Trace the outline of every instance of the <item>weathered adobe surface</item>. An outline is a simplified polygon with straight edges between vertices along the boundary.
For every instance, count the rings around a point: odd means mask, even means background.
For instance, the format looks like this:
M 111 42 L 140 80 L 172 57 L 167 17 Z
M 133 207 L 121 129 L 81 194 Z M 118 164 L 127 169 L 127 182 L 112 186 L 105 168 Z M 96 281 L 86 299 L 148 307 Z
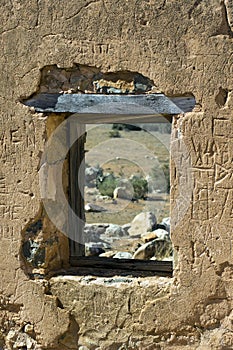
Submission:
M 233 283 L 232 238 L 233 200 L 232 179 L 233 81 L 232 77 L 233 25 L 233 1 L 185 1 L 171 0 L 130 2 L 126 1 L 45 1 L 4 1 L 1 7 L 1 35 L 2 49 L 0 55 L 2 74 L 0 94 L 1 114 L 1 226 L 0 347 L 7 349 L 77 349 L 82 345 L 92 349 L 232 349 L 233 345 L 233 322 L 232 299 Z M 175 119 L 173 128 L 172 207 L 173 226 L 172 237 L 177 254 L 177 267 L 172 280 L 153 278 L 148 281 L 119 281 L 115 283 L 104 279 L 91 282 L 87 278 L 69 277 L 54 277 L 48 281 L 31 279 L 22 260 L 22 242 L 28 226 L 40 217 L 41 205 L 38 170 L 48 131 L 48 121 L 45 116 L 32 113 L 18 101 L 38 91 L 40 82 L 40 71 L 44 66 L 57 65 L 63 68 L 72 68 L 75 63 L 99 68 L 106 72 L 125 70 L 139 72 L 154 81 L 160 90 L 169 95 L 193 92 L 197 101 L 196 111 Z M 177 200 L 181 186 L 186 188 L 185 159 L 182 155 L 182 139 L 190 153 L 193 178 L 190 184 L 191 202 L 184 215 L 179 218 Z M 68 252 L 64 252 L 63 260 L 65 265 Z M 50 227 L 52 232 L 56 237 L 56 227 Z

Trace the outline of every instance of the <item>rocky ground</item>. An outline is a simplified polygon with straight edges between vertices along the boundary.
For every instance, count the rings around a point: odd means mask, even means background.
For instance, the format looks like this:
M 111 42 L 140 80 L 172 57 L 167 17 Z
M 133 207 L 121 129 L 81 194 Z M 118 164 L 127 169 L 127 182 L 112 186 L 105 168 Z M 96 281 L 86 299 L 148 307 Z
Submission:
M 121 131 L 117 134 L 117 138 L 112 137 L 112 125 L 103 125 L 88 128 L 86 148 L 85 199 L 86 224 L 85 228 L 86 250 L 86 256 L 92 256 L 141 259 L 172 259 L 172 246 L 170 238 L 170 196 L 166 189 L 166 180 L 163 173 L 156 173 L 157 178 L 151 179 L 151 169 L 159 169 L 164 163 L 169 164 L 169 146 L 170 134 L 144 130 Z M 111 195 L 103 195 L 96 184 L 100 172 L 106 174 L 114 174 L 120 181 Z M 135 174 L 148 180 L 149 187 L 145 197 L 141 198 L 134 198 L 134 191 L 129 181 Z
M 146 260 L 150 259 L 155 260 L 172 260 L 172 246 L 170 238 L 170 218 L 168 217 L 163 219 L 161 223 L 157 223 L 155 215 L 151 212 L 142 212 L 135 217 L 131 223 L 123 225 L 119 225 L 110 223 L 86 224 L 84 230 L 86 241 L 85 247 L 87 256 L 92 256 L 107 257 L 123 259 L 141 259 Z

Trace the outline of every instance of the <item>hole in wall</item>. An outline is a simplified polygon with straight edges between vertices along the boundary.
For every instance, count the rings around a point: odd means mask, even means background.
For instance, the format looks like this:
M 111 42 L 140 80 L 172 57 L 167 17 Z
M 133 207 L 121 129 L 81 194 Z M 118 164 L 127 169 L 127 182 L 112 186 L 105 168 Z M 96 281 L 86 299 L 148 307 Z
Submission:
M 56 65 L 44 67 L 41 71 L 41 82 L 38 90 L 35 96 L 39 95 L 41 99 L 36 105 L 33 98 L 25 104 L 34 108 L 39 111 L 38 107 L 46 110 L 47 106 L 47 102 L 54 98 L 52 106 L 49 110 L 49 114 L 56 105 L 56 100 L 59 96 L 84 94 L 88 96 L 89 93 L 103 96 L 108 95 L 140 95 L 144 94 L 150 98 L 150 93 L 158 93 L 158 90 L 153 81 L 139 73 L 135 72 L 125 71 L 105 73 L 101 72 L 98 68 L 79 65 L 75 65 L 71 68 L 58 68 Z M 180 96 L 169 99 L 183 111 L 191 111 L 195 104 L 195 99 L 191 93 L 184 97 Z M 108 131 L 108 137 L 113 140 L 122 138 L 123 132 L 128 132 L 128 134 L 134 132 L 143 135 L 145 127 L 139 126 L 139 130 L 118 130 L 112 125 Z M 168 221 L 163 223 L 160 217 L 157 223 L 155 219 L 150 231 L 157 229 L 163 230 L 168 233 L 170 225 Z M 133 162 L 127 159 L 128 164 L 119 162 L 125 162 L 124 157 L 118 157 L 117 161 L 121 170 L 132 167 Z M 135 203 L 142 201 L 146 201 L 150 202 L 148 194 L 144 194 L 141 199 L 134 196 L 130 200 L 130 205 L 136 205 Z M 112 171 L 113 162 L 106 162 L 103 167 L 103 176 L 106 176 L 106 170 Z M 164 176 L 169 173 L 169 160 L 162 171 Z M 118 189 L 118 194 L 109 197 L 119 202 L 121 200 Z M 147 237 L 145 243 L 149 243 L 152 237 Z M 52 116 L 54 119 L 59 118 L 59 113 Z M 55 128 L 60 124 L 56 121 L 53 126 Z M 70 111 L 65 111 L 66 115 L 70 115 Z M 166 114 L 165 119 L 171 120 L 171 115 L 168 119 Z M 157 125 L 157 130 L 153 130 L 161 133 Z M 133 171 L 128 177 L 134 176 Z M 47 136 L 53 131 L 52 127 Z M 109 128 L 108 121 L 105 127 Z M 143 138 L 148 139 L 148 134 Z M 145 258 L 150 258 L 151 253 Z M 127 123 L 128 127 L 133 124 Z M 142 177 L 139 170 L 138 175 Z M 120 175 L 118 170 L 117 178 Z M 149 187 L 148 182 L 145 186 Z M 134 187 L 131 182 L 131 188 Z M 146 257 L 144 253 L 143 259 Z
M 220 106 L 220 108 L 224 106 L 227 100 L 228 96 L 228 90 L 221 87 L 219 87 L 219 90 L 215 98 L 215 101 L 218 106 L 219 108 Z
M 41 69 L 40 74 L 40 82 L 37 90 L 35 94 L 48 93 L 99 93 L 112 94 L 143 93 L 150 90 L 156 85 L 152 80 L 137 72 L 133 72 L 128 70 L 123 70 L 115 72 L 101 72 L 99 68 L 95 67 L 78 64 L 74 64 L 74 66 L 70 68 L 60 68 L 55 65 L 50 65 Z M 27 98 L 20 98 L 23 100 L 29 99 L 29 95 Z
M 64 309 L 64 307 L 61 301 L 57 296 L 56 299 L 56 306 L 61 309 Z

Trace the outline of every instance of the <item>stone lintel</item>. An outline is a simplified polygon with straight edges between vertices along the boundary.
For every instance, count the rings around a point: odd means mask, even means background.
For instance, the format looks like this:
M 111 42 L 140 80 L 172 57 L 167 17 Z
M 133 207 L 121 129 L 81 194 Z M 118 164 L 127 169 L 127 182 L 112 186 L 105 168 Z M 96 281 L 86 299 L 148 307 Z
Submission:
M 195 100 L 192 96 L 187 97 L 169 98 L 162 94 L 121 95 L 86 94 L 73 93 L 71 94 L 54 94 L 42 93 L 22 102 L 27 106 L 34 107 L 36 112 L 53 113 L 73 113 L 77 114 L 81 117 L 108 116 L 112 118 L 122 116 L 122 118 L 135 116 L 138 117 L 151 117 L 164 115 L 166 116 L 179 114 L 192 110 L 195 104 Z

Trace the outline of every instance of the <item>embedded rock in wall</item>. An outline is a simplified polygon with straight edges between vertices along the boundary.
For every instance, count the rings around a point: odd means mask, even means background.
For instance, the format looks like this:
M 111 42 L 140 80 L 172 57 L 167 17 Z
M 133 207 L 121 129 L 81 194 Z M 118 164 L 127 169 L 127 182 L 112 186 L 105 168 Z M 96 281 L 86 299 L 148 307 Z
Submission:
M 34 350 L 38 349 L 36 341 L 27 334 L 26 333 L 14 331 L 13 330 L 9 332 L 6 338 L 6 345 L 7 349 L 30 349 Z
M 142 76 L 141 74 L 130 72 L 124 71 L 126 72 L 111 73 L 105 74 L 99 79 L 93 82 L 94 87 L 94 91 L 97 93 L 117 94 L 138 93 L 144 93 L 151 90 L 154 84 L 151 80 L 147 78 Z
M 38 92 L 43 93 L 59 93 L 63 92 L 74 93 L 92 93 L 90 92 L 106 94 L 131 94 L 144 93 L 153 89 L 154 84 L 152 80 L 136 72 L 132 72 L 128 70 L 108 73 L 101 72 L 98 68 L 79 64 L 75 64 L 72 68 L 60 68 L 55 65 L 51 65 L 46 67 L 41 70 L 41 81 L 40 88 Z
M 127 252 L 120 252 L 122 251 L 118 252 L 113 256 L 113 258 L 122 259 L 131 259 L 133 257 L 131 253 Z
M 62 267 L 67 266 L 69 257 L 67 237 L 60 232 L 49 219 L 44 211 L 45 210 L 40 210 L 39 219 L 27 225 L 25 229 L 22 232 L 22 238 L 21 257 L 24 262 L 25 271 L 31 276 L 36 275 L 43 275 L 54 269 L 58 269 Z

